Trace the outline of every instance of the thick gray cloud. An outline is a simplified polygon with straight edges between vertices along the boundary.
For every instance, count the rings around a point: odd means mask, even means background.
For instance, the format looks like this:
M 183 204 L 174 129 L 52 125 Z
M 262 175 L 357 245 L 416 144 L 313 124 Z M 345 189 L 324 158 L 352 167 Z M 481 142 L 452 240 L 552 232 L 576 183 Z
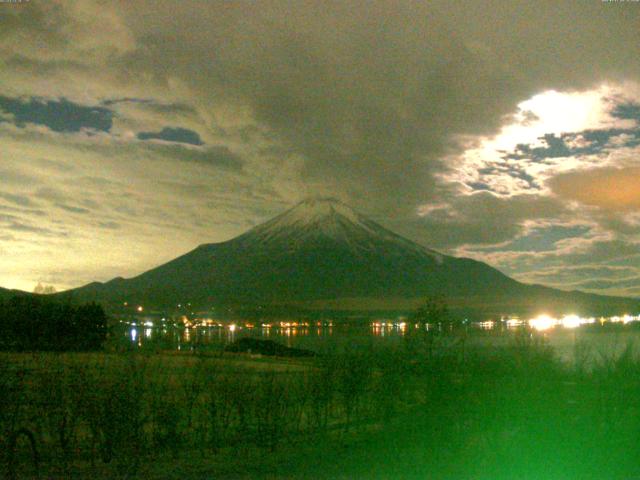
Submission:
M 498 244 L 512 239 L 525 231 L 525 221 L 555 220 L 569 219 L 571 214 L 563 203 L 551 198 L 532 195 L 521 195 L 509 198 L 500 198 L 486 192 L 480 192 L 472 195 L 455 197 L 441 207 L 436 207 L 421 218 L 414 218 L 412 224 L 414 229 L 412 236 L 424 238 L 426 243 L 448 251 L 467 244 L 487 245 Z M 398 223 L 396 229 L 401 230 L 403 226 Z

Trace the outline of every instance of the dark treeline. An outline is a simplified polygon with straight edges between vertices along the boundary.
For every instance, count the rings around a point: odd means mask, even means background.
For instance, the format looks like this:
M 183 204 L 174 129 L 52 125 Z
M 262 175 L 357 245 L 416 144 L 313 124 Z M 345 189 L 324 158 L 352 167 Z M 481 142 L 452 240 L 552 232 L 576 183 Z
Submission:
M 0 349 L 14 351 L 88 351 L 100 349 L 106 337 L 107 327 L 107 317 L 102 307 L 96 304 L 75 305 L 70 303 L 61 303 L 41 296 L 16 296 L 4 301 L 0 300 Z

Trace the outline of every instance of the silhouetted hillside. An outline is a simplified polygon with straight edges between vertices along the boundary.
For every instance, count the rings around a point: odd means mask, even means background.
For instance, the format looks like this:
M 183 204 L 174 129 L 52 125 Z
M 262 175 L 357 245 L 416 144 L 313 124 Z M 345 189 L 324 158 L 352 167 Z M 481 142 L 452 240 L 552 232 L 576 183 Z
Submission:
M 190 303 L 193 309 L 206 309 L 219 305 L 292 305 L 318 309 L 377 309 L 412 310 L 426 295 L 437 295 L 447 299 L 453 311 L 464 316 L 537 313 L 542 309 L 550 313 L 577 313 L 597 315 L 638 307 L 639 301 L 608 297 L 521 284 L 482 262 L 444 255 L 395 234 L 337 201 L 328 198 L 304 201 L 290 210 L 230 241 L 203 245 L 180 257 L 131 279 L 117 278 L 103 284 L 94 283 L 64 294 L 114 305 L 126 302 L 152 308 L 175 308 L 177 304 Z

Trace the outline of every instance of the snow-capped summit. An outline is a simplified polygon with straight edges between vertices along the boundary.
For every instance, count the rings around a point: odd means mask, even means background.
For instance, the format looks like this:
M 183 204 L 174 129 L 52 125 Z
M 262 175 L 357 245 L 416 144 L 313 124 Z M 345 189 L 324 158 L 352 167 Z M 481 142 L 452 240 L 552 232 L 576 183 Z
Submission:
M 94 283 L 72 291 L 74 298 L 99 301 L 120 306 L 123 302 L 169 309 L 187 302 L 198 308 L 210 308 L 216 305 L 296 305 L 311 308 L 353 308 L 354 300 L 363 309 L 371 308 L 372 303 L 390 306 L 411 299 L 420 299 L 427 295 L 443 295 L 458 302 L 458 306 L 466 308 L 465 316 L 473 311 L 482 311 L 484 315 L 501 314 L 503 304 L 508 306 L 508 313 L 534 312 L 543 307 L 546 312 L 551 310 L 550 299 L 564 309 L 571 307 L 571 311 L 581 311 L 581 306 L 590 305 L 591 314 L 600 315 L 593 307 L 610 300 L 579 293 L 563 292 L 516 282 L 488 265 L 470 259 L 458 258 L 440 254 L 392 232 L 336 199 L 315 197 L 302 202 L 280 215 L 229 241 L 203 245 L 165 264 L 130 279 L 120 279 L 105 283 Z
M 379 249 L 386 251 L 393 247 L 407 249 L 422 255 L 427 255 L 438 262 L 442 261 L 442 256 L 434 251 L 410 241 L 390 231 L 356 211 L 346 204 L 337 199 L 329 197 L 317 197 L 304 200 L 282 214 L 252 229 L 238 239 L 244 242 L 254 242 L 289 249 L 303 246 L 307 242 L 328 241 L 341 244 L 355 251 Z
M 198 304 L 232 299 L 239 302 L 274 302 L 363 297 L 415 297 L 430 291 L 451 290 L 453 283 L 462 288 L 458 271 L 469 262 L 445 256 L 398 235 L 376 223 L 337 199 L 321 197 L 304 200 L 287 211 L 233 239 L 221 243 L 205 244 L 186 254 L 130 280 L 91 288 L 99 295 L 120 298 L 142 296 L 168 301 L 168 296 Z M 489 277 L 509 280 L 497 271 L 485 266 Z M 466 270 L 476 269 L 477 262 L 472 262 Z
M 253 238 L 259 238 L 265 241 L 286 237 L 297 238 L 322 234 L 330 236 L 340 235 L 340 231 L 346 229 L 367 229 L 366 219 L 345 204 L 334 198 L 321 197 L 304 200 L 297 205 L 263 224 L 259 225 L 248 232 L 246 236 Z
M 365 227 L 365 218 L 351 208 L 337 199 L 329 197 L 321 197 L 307 199 L 299 203 L 295 206 L 282 214 L 263 224 L 253 229 L 253 232 L 268 235 L 276 230 L 291 229 L 305 229 L 311 227 L 323 229 L 334 225 L 338 222 L 350 223 L 358 226 Z
M 309 223 L 325 219 L 332 216 L 339 215 L 348 219 L 352 222 L 357 223 L 361 221 L 362 217 L 350 207 L 338 199 L 333 197 L 311 197 L 302 201 L 292 208 L 275 218 L 285 220 L 291 224 L 302 223 Z

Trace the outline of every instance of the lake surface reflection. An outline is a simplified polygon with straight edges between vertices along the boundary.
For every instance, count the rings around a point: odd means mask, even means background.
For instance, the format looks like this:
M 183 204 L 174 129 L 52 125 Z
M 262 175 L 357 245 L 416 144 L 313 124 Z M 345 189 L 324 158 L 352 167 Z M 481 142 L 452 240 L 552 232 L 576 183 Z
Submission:
M 409 332 L 415 328 L 404 324 L 383 324 L 375 323 L 356 325 L 335 325 L 326 323 L 319 325 L 301 324 L 297 326 L 282 327 L 278 325 L 261 326 L 233 324 L 210 326 L 187 327 L 169 325 L 161 326 L 122 323 L 113 329 L 110 342 L 114 347 L 123 349 L 158 350 L 173 350 L 189 352 L 211 352 L 222 351 L 226 345 L 242 337 L 252 337 L 272 340 L 287 346 L 312 350 L 318 352 L 376 348 L 388 346 L 400 346 L 409 333 L 418 334 L 437 335 L 438 331 L 433 329 L 429 332 Z M 640 344 L 640 324 L 635 322 L 627 325 L 585 325 L 578 328 L 569 329 L 558 327 L 543 331 L 530 330 L 525 334 L 551 347 L 562 360 L 572 362 L 577 359 L 593 361 L 606 360 L 621 354 L 629 347 L 637 351 Z M 523 334 L 518 328 L 499 328 L 487 329 L 480 325 L 469 325 L 450 336 L 450 343 L 463 339 L 468 347 L 486 348 L 515 346 L 518 336 Z

